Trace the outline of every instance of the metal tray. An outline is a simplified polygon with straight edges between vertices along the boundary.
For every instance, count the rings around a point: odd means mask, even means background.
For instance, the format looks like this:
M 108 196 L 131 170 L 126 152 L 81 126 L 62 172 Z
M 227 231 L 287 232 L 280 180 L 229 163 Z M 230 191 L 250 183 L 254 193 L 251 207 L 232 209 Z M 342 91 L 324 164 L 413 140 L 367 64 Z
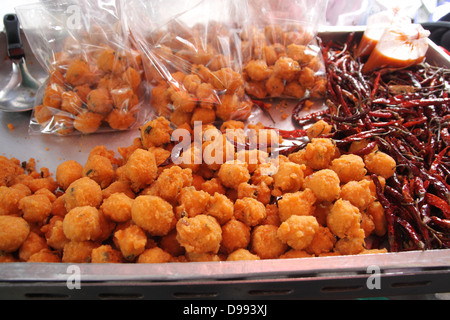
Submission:
M 450 292 L 450 252 L 446 249 L 425 252 L 412 252 L 336 257 L 305 258 L 299 259 L 222 262 L 154 264 L 122 264 L 118 265 L 86 264 L 73 265 L 67 264 L 42 264 L 20 263 L 0 265 L 0 298 L 5 299 L 158 299 L 166 300 L 171 299 L 185 300 L 190 299 L 284 299 L 348 299 L 353 298 L 411 296 Z M 80 289 L 69 289 L 74 283 L 74 270 L 79 272 Z
M 40 264 L 22 263 L 0 264 L 0 299 L 176 299 L 180 300 L 205 299 L 344 299 L 352 298 L 414 296 L 450 292 L 450 250 L 434 250 L 397 253 L 295 259 L 225 262 L 151 264 Z M 90 150 L 97 145 L 104 145 L 111 150 L 130 145 L 138 133 L 134 131 L 68 137 L 44 136 L 31 136 L 27 133 L 31 113 L 0 113 L 0 155 L 19 158 L 22 162 L 34 157 L 39 165 L 46 166 L 53 173 L 60 162 L 71 159 L 84 163 Z M 450 66 L 450 58 L 437 46 L 431 42 L 427 60 L 433 64 Z M 320 36 L 325 40 L 342 40 L 352 31 L 363 32 L 354 28 L 329 29 L 321 31 Z M 3 48 L 0 52 L 0 85 L 4 85 L 11 71 Z M 46 73 L 34 59 L 27 45 L 25 45 L 31 72 L 40 79 L 45 79 Z M 283 120 L 278 112 L 272 112 L 278 128 L 289 129 L 293 128 L 290 118 Z M 269 125 L 274 124 L 260 112 L 255 112 L 250 121 L 262 121 Z M 72 281 L 81 280 L 80 288 L 71 289 Z M 0 34 L 0 49 L 4 39 L 4 34 Z M 7 128 L 10 123 L 14 126 L 13 131 Z

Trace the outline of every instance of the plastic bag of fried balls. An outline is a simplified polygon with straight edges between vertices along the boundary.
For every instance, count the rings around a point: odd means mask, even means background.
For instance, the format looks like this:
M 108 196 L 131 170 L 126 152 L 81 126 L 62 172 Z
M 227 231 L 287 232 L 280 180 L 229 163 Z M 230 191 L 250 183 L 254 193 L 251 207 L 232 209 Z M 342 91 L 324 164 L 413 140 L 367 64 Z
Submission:
M 208 124 L 218 120 L 224 121 L 233 120 L 245 120 L 250 116 L 253 103 L 249 98 L 265 99 L 270 98 L 285 98 L 300 99 L 305 97 L 322 98 L 326 92 L 326 81 L 323 62 L 318 45 L 314 46 L 313 36 L 299 25 L 290 25 L 284 29 L 279 25 L 268 25 L 261 30 L 252 26 L 235 35 L 223 25 L 211 22 L 211 26 L 196 25 L 191 29 L 174 24 L 172 32 L 151 35 L 152 40 L 158 43 L 153 46 L 151 64 L 146 66 L 146 74 L 154 84 L 152 91 L 152 104 L 159 114 L 168 118 L 176 125 L 198 121 Z M 234 41 L 232 37 L 239 37 L 239 41 L 236 45 L 242 57 L 242 65 L 233 68 L 235 50 L 226 50 L 228 55 L 221 53 L 224 38 Z M 221 42 L 215 41 L 209 42 L 210 37 L 202 34 L 203 28 L 214 34 L 220 34 Z M 196 48 L 196 43 L 202 43 L 203 37 L 209 40 L 207 48 Z M 181 28 L 185 37 L 181 43 L 179 34 Z M 177 68 L 180 59 L 184 62 L 181 68 Z
M 205 124 L 211 123 L 217 120 L 225 121 L 233 119 L 245 120 L 250 116 L 252 103 L 245 93 L 243 76 L 236 58 L 238 48 L 233 39 L 234 35 L 227 25 L 211 21 L 211 22 L 188 27 L 174 21 L 169 25 L 169 29 L 152 34 L 149 44 L 153 53 L 149 61 L 144 57 L 147 79 L 152 85 L 152 104 L 158 113 L 168 118 L 176 125 L 187 123 L 192 124 L 196 121 L 201 121 Z
M 30 123 L 30 134 L 41 134 L 68 135 L 112 131 L 123 131 L 142 124 L 140 120 L 146 113 L 143 103 L 146 89 L 143 83 L 143 69 L 140 54 L 132 48 L 127 35 L 122 31 L 117 7 L 113 4 L 102 1 L 95 3 L 83 0 L 72 6 L 66 2 L 58 0 L 51 0 L 50 3 L 20 6 L 16 9 L 25 33 L 35 56 L 49 76 L 38 92 Z M 39 32 L 35 31 L 38 25 Z
M 89 134 L 101 131 L 121 131 L 129 129 L 138 122 L 137 115 L 140 111 L 142 99 L 141 85 L 142 81 L 142 66 L 137 52 L 129 51 L 118 51 L 106 45 L 99 48 L 89 56 L 72 56 L 63 51 L 56 55 L 51 73 L 46 85 L 41 103 L 34 108 L 32 123 L 32 128 L 39 132 L 61 135 L 82 134 Z
M 241 34 L 244 65 L 243 70 L 246 92 L 251 96 L 258 99 L 273 98 L 289 98 L 300 99 L 305 97 L 316 98 L 322 98 L 326 92 L 326 80 L 323 61 L 319 48 L 315 43 L 314 36 L 300 24 L 291 24 L 284 26 L 277 24 L 271 24 L 261 28 L 250 26 L 243 30 Z

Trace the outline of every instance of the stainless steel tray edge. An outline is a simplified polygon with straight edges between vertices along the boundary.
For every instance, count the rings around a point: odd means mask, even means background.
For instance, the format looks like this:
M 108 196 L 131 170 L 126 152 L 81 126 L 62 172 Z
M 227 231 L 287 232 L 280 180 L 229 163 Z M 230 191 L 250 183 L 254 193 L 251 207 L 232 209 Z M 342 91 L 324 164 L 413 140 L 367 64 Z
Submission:
M 90 282 L 113 281 L 182 281 L 205 280 L 256 279 L 265 279 L 289 277 L 294 275 L 299 277 L 326 274 L 336 276 L 343 274 L 371 274 L 370 266 L 376 266 L 381 273 L 421 272 L 430 269 L 445 273 L 450 273 L 450 250 L 431 250 L 429 251 L 422 251 L 345 256 L 315 257 L 311 258 L 266 260 L 254 261 L 169 263 L 163 264 L 78 264 L 16 263 L 4 264 L 0 266 L 0 282 L 47 281 L 66 281 L 77 270 L 82 281 Z

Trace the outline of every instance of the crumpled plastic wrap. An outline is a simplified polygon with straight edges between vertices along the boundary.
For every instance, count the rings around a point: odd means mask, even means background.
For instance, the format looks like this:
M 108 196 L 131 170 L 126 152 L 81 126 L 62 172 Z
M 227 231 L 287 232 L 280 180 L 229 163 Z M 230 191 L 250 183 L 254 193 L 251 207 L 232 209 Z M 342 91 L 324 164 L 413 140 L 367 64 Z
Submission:
M 62 135 L 89 134 L 97 132 L 121 131 L 136 127 L 145 119 L 148 111 L 144 104 L 146 91 L 143 75 L 142 61 L 139 52 L 132 47 L 127 34 L 122 29 L 119 7 L 114 0 L 83 0 L 79 1 L 65 0 L 53 0 L 34 4 L 16 7 L 16 12 L 35 56 L 49 74 L 48 79 L 38 92 L 29 128 L 30 134 L 49 134 Z

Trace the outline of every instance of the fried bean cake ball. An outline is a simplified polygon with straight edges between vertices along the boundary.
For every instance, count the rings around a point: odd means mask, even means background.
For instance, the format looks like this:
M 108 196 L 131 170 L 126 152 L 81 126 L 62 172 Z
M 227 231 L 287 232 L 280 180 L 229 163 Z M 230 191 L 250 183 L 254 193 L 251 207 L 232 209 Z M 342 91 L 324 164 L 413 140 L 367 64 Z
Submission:
M 102 192 L 101 188 L 98 183 L 88 177 L 84 177 L 77 180 L 70 184 L 66 191 L 64 195 L 64 199 L 65 207 L 68 212 L 76 207 L 85 206 L 99 207 L 103 199 Z
M 285 89 L 285 85 L 284 80 L 280 78 L 275 75 L 272 75 L 265 83 L 265 89 L 270 97 L 281 97 Z
M 300 85 L 306 89 L 312 89 L 315 83 L 315 71 L 312 69 L 308 67 L 306 67 L 301 70 L 299 75 L 298 82 Z
M 20 217 L 10 216 L 0 216 L 0 251 L 8 252 L 13 252 L 19 249 L 21 245 L 25 242 L 30 232 L 30 227 L 26 220 Z
M 226 188 L 222 185 L 220 180 L 216 178 L 213 178 L 209 180 L 206 180 L 202 177 L 198 175 L 196 177 L 201 179 L 199 184 L 198 187 L 199 190 L 202 190 L 208 193 L 213 197 L 215 193 L 224 194 L 226 193 Z
M 265 205 L 270 203 L 270 202 L 272 195 L 272 190 L 267 186 L 265 182 L 261 182 L 257 185 L 254 185 L 246 183 L 241 183 L 238 188 L 237 193 L 237 198 L 240 199 L 247 197 L 248 197 L 256 199 Z
M 296 81 L 293 81 L 286 84 L 283 93 L 283 95 L 297 98 L 301 98 L 305 96 L 306 92 L 306 88 Z
M 204 124 L 209 124 L 214 122 L 216 118 L 216 114 L 214 110 L 208 108 L 198 107 L 193 111 L 192 115 L 191 122 L 192 127 L 196 122 L 200 122 Z
M 265 60 L 252 60 L 248 62 L 244 68 L 244 70 L 251 80 L 257 82 L 262 81 L 267 79 L 273 74 L 273 70 L 269 68 Z
M 249 250 L 242 248 L 240 248 L 233 252 L 228 255 L 226 260 L 229 261 L 239 261 L 256 260 L 260 260 L 260 258 L 258 255 L 254 254 L 252 254 Z
M 315 256 L 319 256 L 322 254 L 332 252 L 337 240 L 336 238 L 328 228 L 321 225 L 319 225 L 319 229 L 316 232 L 313 239 L 309 245 L 305 249 L 306 252 Z
M 212 216 L 216 218 L 219 224 L 223 225 L 227 222 L 233 217 L 234 211 L 234 204 L 229 198 L 222 194 L 216 192 L 212 197 L 211 196 L 207 205 L 205 213 Z
M 341 192 L 340 197 L 345 200 L 349 201 L 361 211 L 366 210 L 372 202 L 374 202 L 376 198 L 372 195 L 370 187 L 371 185 L 371 181 L 365 179 L 360 181 L 351 181 L 345 184 L 341 188 Z
M 34 195 L 27 196 L 21 199 L 19 203 L 19 208 L 23 213 L 23 218 L 30 223 L 39 223 L 44 221 L 48 218 L 51 213 L 52 209 L 52 203 L 46 195 L 40 194 L 32 194 Z
M 177 235 L 177 239 L 179 242 L 185 249 L 187 253 L 195 253 L 199 254 L 204 253 L 211 253 L 216 254 L 219 250 L 222 239 L 222 230 L 220 225 L 214 217 L 201 214 L 203 215 L 198 215 L 192 218 L 186 217 L 179 219 L 176 225 Z
M 98 183 L 102 189 L 106 188 L 111 184 L 115 177 L 115 172 L 113 166 L 111 162 L 108 158 L 101 155 L 93 154 L 88 159 L 83 169 L 83 176 L 88 177 L 92 179 Z
M 75 160 L 67 160 L 62 163 L 57 167 L 56 172 L 56 181 L 61 189 L 66 190 L 71 183 L 79 179 L 83 176 L 83 166 Z
M 52 119 L 54 114 L 51 107 L 46 106 L 41 104 L 34 107 L 34 111 L 33 111 L 36 121 L 42 126 L 46 126 L 51 119 Z
M 184 169 L 178 166 L 173 166 L 163 170 L 156 180 L 152 186 L 156 195 L 171 203 L 175 201 L 179 195 L 181 190 L 186 187 L 190 187 L 193 181 L 192 170 L 188 168 Z
M 76 116 L 73 122 L 73 125 L 75 129 L 84 134 L 88 134 L 96 132 L 100 127 L 104 118 L 104 115 L 98 113 L 92 112 L 85 110 L 83 110 Z
M 290 249 L 285 253 L 278 258 L 283 259 L 294 259 L 303 258 L 312 257 L 314 256 L 310 254 L 303 250 Z
M 65 111 L 74 115 L 77 115 L 80 111 L 82 107 L 82 101 L 80 97 L 74 92 L 72 91 L 68 91 L 70 92 L 63 92 L 61 96 L 62 100 L 61 105 L 61 110 Z
M 324 120 L 320 120 L 311 125 L 307 130 L 307 134 L 309 139 L 311 140 L 315 138 L 318 138 L 323 135 L 327 135 L 327 134 L 331 133 L 333 127 L 325 121 Z
M 64 247 L 69 241 L 64 233 L 63 226 L 63 217 L 55 216 L 50 219 L 49 223 L 43 226 L 40 231 L 43 232 L 46 239 L 46 242 L 50 248 L 59 251 L 63 251 Z
M 305 190 L 292 193 L 285 193 L 282 197 L 278 202 L 279 216 L 281 221 L 286 221 L 290 216 L 295 215 L 314 215 L 314 213 L 316 208 L 315 204 L 317 199 L 315 195 L 311 189 L 307 188 Z
M 351 255 L 358 254 L 362 253 L 365 249 L 364 245 L 365 245 L 364 239 L 365 235 L 364 230 L 359 228 L 358 232 L 357 232 L 350 237 L 346 237 L 339 239 L 336 243 L 334 250 L 340 254 L 343 255 Z
M 187 261 L 188 262 L 217 262 L 222 261 L 221 257 L 219 255 L 212 253 L 200 253 L 188 252 L 184 255 L 184 259 L 183 257 L 178 257 L 178 261 L 183 262 Z
M 3 251 L 0 251 L 0 263 L 12 263 L 19 262 L 19 260 L 11 253 L 7 253 Z
M 277 235 L 282 242 L 287 244 L 294 249 L 299 250 L 303 250 L 309 246 L 313 240 L 316 233 L 319 229 L 319 225 L 315 217 L 311 216 L 301 216 L 293 215 L 283 222 L 281 224 L 277 231 Z
M 54 122 L 54 130 L 57 134 L 62 136 L 71 134 L 75 130 L 73 124 L 74 116 L 62 111 L 57 111 L 53 118 Z
M 114 193 L 107 198 L 103 200 L 103 202 L 100 208 L 106 217 L 115 222 L 125 222 L 131 219 L 131 208 L 133 203 L 133 199 L 132 199 L 124 193 L 118 192 L 119 193 Z
M 341 190 L 340 185 L 340 181 L 338 175 L 333 171 L 329 169 L 324 169 L 315 172 L 305 178 L 305 187 L 311 189 L 319 201 L 331 202 L 339 198 Z
M 122 58 L 119 58 L 119 53 L 111 48 L 106 48 L 102 52 L 97 59 L 97 65 L 99 69 L 106 73 L 120 73 L 124 72 L 125 68 L 124 63 Z
M 157 178 L 158 170 L 156 163 L 156 159 L 154 153 L 141 149 L 136 149 L 130 156 L 124 168 L 124 173 L 126 178 L 130 181 L 132 190 L 136 192 L 148 186 Z
M 181 190 L 179 194 L 178 201 L 180 205 L 176 208 L 177 218 L 187 214 L 189 217 L 193 217 L 197 215 L 205 213 L 207 207 L 211 198 L 210 194 L 206 192 L 201 190 L 197 190 L 192 186 L 186 187 Z
M 276 259 L 288 249 L 288 246 L 284 243 L 281 240 L 277 234 L 278 227 L 274 225 L 258 225 L 252 230 L 250 247 L 251 251 L 257 255 L 262 259 Z
M 74 208 L 68 212 L 64 218 L 63 223 L 63 230 L 65 235 L 69 240 L 82 242 L 81 241 L 95 240 L 101 235 L 102 231 L 99 211 L 97 208 L 89 206 L 83 206 Z
M 274 182 L 274 186 L 276 189 L 280 189 L 283 193 L 294 192 L 298 191 L 302 188 L 304 180 L 304 173 L 303 171 L 305 167 L 304 165 L 300 165 L 292 162 L 284 161 L 279 164 L 277 173 L 273 176 Z
M 194 74 L 184 75 L 183 83 L 182 81 L 184 87 L 189 93 L 196 94 L 200 85 L 202 84 L 202 82 L 201 78 L 197 75 Z
M 69 66 L 66 72 L 65 77 L 65 82 L 75 87 L 86 84 L 93 84 L 94 75 L 88 63 L 84 60 L 80 58 L 81 59 L 74 60 Z
M 121 252 L 123 257 L 128 261 L 132 261 L 138 256 L 146 249 L 147 242 L 147 236 L 143 229 L 136 225 L 131 224 L 116 231 L 113 238 L 114 244 L 118 247 Z
M 14 158 L 10 159 L 9 159 L 4 156 L 0 156 L 0 186 L 9 186 L 12 182 L 16 175 L 24 174 L 25 172 L 24 168 L 21 167 L 21 165 L 20 161 Z
M 49 107 L 55 109 L 60 109 L 62 101 L 62 94 L 64 91 L 61 85 L 55 84 L 50 84 L 45 90 L 43 100 L 43 104 L 45 107 Z
M 275 76 L 284 80 L 288 81 L 288 82 L 293 80 L 299 76 L 301 69 L 301 68 L 298 62 L 288 57 L 280 57 L 276 62 L 273 69 L 274 73 Z
M 57 263 L 61 262 L 61 258 L 59 252 L 52 251 L 48 249 L 43 249 L 38 252 L 34 253 L 27 261 L 27 262 L 34 263 Z
M 123 259 L 121 252 L 112 248 L 110 245 L 102 245 L 92 250 L 91 257 L 91 262 L 94 263 L 120 263 L 124 260 Z
M 161 146 L 171 142 L 171 135 L 173 131 L 168 120 L 162 117 L 158 118 L 150 121 L 145 124 L 139 128 L 140 135 L 143 146 L 147 149 L 153 146 Z
M 135 110 L 126 110 L 113 109 L 108 115 L 105 119 L 105 120 L 109 125 L 112 129 L 124 131 L 131 127 L 135 122 L 136 120 L 134 113 Z
M 289 155 L 289 160 L 296 163 L 300 164 L 304 164 L 311 168 L 315 170 L 319 170 L 328 168 L 332 160 L 339 156 L 339 150 L 336 146 L 332 139 L 322 138 L 314 138 L 308 144 L 305 149 Z
M 175 216 L 172 205 L 166 201 L 159 197 L 150 195 L 141 195 L 134 199 L 131 210 L 132 221 L 135 223 L 151 235 L 154 236 L 166 236 L 174 226 Z
M 229 161 L 221 165 L 218 173 L 218 177 L 221 181 L 224 186 L 230 188 L 237 189 L 240 183 L 248 182 L 250 178 L 250 174 L 247 167 L 246 163 L 242 162 L 233 161 Z
M 342 183 L 346 183 L 352 181 L 359 181 L 363 179 L 367 172 L 364 162 L 362 158 L 356 155 L 350 154 L 345 154 L 347 155 L 342 155 L 338 158 L 332 160 L 330 169 L 336 172 L 339 178 Z
M 20 201 L 28 194 L 26 194 L 20 190 L 4 186 L 0 186 L 0 215 L 18 215 L 20 212 L 19 205 Z
M 147 249 L 141 254 L 139 256 L 137 260 L 137 263 L 166 263 L 171 261 L 172 260 L 172 256 L 159 247 L 155 247 L 153 248 Z
M 396 163 L 394 159 L 386 153 L 379 151 L 375 151 L 365 156 L 364 159 L 365 164 L 368 171 L 375 174 L 387 179 L 394 175 L 396 167 Z
M 333 234 L 340 238 L 350 237 L 359 232 L 361 225 L 361 214 L 358 208 L 354 206 L 347 200 L 339 199 L 334 204 L 330 212 L 327 217 L 327 227 L 331 230 Z
M 256 226 L 262 222 L 267 216 L 266 209 L 263 203 L 262 203 L 257 200 L 252 198 L 247 197 L 245 198 L 236 200 L 234 207 L 234 214 L 235 218 L 243 222 L 247 225 L 251 227 Z
M 28 236 L 27 238 L 21 246 L 19 250 L 19 257 L 21 261 L 28 261 L 32 255 L 44 249 L 48 249 L 49 248 L 44 237 L 41 236 L 35 232 L 31 231 Z
M 251 228 L 242 222 L 236 219 L 232 219 L 226 223 L 222 227 L 222 233 L 221 252 L 228 254 L 238 249 L 243 248 L 247 248 L 250 242 L 251 232 Z
M 90 263 L 92 260 L 92 251 L 99 246 L 99 245 L 94 242 L 90 241 L 69 241 L 64 247 L 61 261 L 64 263 Z
M 88 109 L 92 112 L 97 113 L 103 115 L 107 115 L 113 108 L 113 101 L 109 91 L 104 88 L 99 88 L 91 91 L 90 92 L 87 97 L 87 103 Z

